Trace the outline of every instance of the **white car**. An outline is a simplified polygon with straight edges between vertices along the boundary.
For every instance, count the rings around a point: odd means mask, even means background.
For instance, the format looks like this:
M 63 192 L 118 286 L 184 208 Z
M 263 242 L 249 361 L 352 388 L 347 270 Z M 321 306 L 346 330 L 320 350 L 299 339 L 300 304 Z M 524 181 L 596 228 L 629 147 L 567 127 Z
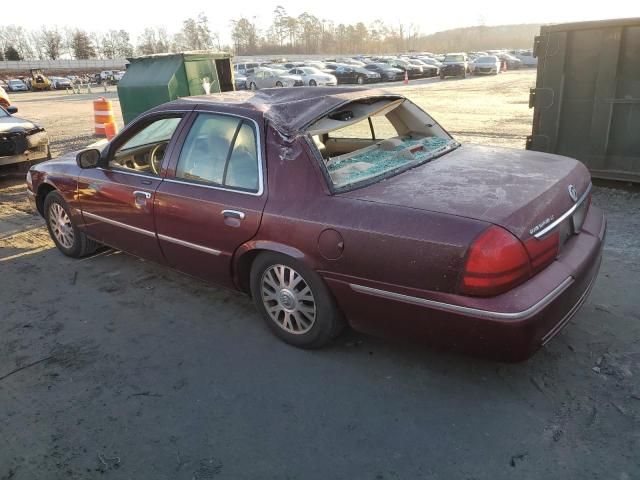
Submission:
M 475 59 L 469 67 L 471 74 L 475 75 L 482 74 L 493 74 L 497 75 L 501 70 L 501 60 L 496 56 L 482 56 Z
M 524 50 L 517 53 L 513 55 L 522 62 L 522 67 L 537 67 L 538 61 L 537 57 L 533 57 L 533 54 L 531 50 Z
M 305 86 L 337 86 L 337 80 L 334 75 L 324 72 L 314 67 L 297 67 L 289 70 L 289 74 L 301 76 Z

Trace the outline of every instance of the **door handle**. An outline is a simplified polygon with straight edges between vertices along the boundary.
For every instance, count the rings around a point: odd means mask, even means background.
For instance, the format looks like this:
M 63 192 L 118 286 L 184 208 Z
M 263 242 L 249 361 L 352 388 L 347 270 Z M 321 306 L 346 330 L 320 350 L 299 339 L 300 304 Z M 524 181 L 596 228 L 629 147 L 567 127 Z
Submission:
M 239 220 L 243 220 L 245 217 L 245 213 L 243 212 L 232 210 L 222 210 L 221 214 L 225 217 L 231 218 L 235 218 Z
M 134 191 L 133 194 L 136 197 L 144 196 L 146 199 L 150 199 L 151 197 L 151 193 L 144 191 Z

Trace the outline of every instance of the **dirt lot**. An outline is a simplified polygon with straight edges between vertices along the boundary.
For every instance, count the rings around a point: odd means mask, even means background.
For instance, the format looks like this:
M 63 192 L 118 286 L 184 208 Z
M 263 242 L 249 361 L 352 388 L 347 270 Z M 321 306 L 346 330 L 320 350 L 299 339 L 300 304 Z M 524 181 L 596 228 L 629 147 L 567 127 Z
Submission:
M 640 479 L 640 382 L 640 191 L 596 186 L 594 202 L 606 210 L 610 224 L 601 274 L 588 302 L 559 336 L 526 363 L 505 365 L 385 341 L 348 332 L 331 347 L 317 352 L 291 348 L 270 335 L 248 299 L 112 250 L 78 262 L 55 251 L 39 217 L 28 211 L 22 181 L 9 178 L 0 182 L 0 477 L 6 479 L 302 479 Z M 528 87 L 534 82 L 533 72 L 510 72 L 496 77 L 414 83 L 398 87 L 423 106 L 461 140 L 522 148 L 532 118 L 527 106 Z M 91 97 L 52 92 L 12 96 L 22 115 L 42 122 L 51 133 L 54 155 L 92 142 Z

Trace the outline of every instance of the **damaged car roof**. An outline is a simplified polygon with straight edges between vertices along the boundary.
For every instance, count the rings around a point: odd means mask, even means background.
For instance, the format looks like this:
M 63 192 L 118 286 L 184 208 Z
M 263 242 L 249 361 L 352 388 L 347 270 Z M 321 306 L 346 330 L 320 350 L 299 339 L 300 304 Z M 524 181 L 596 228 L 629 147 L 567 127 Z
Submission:
M 403 96 L 379 89 L 372 89 L 364 87 L 299 87 L 295 88 L 274 88 L 255 91 L 234 91 L 202 96 L 185 97 L 170 103 L 194 102 L 212 104 L 222 104 L 240 109 L 260 112 L 282 133 L 289 135 L 303 131 L 309 124 L 331 111 L 345 104 L 358 100 L 387 98 L 392 99 L 403 99 Z

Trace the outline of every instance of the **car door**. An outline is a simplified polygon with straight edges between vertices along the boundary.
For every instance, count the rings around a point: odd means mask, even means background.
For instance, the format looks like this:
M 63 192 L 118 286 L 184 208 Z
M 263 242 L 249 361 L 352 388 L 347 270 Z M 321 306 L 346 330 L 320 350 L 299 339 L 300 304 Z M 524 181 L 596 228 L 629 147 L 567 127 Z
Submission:
M 141 257 L 160 262 L 164 261 L 156 236 L 153 215 L 153 206 L 155 191 L 164 176 L 163 163 L 171 153 L 185 117 L 185 112 L 171 112 L 152 115 L 143 118 L 127 129 L 113 141 L 103 153 L 102 167 L 83 170 L 78 179 L 78 195 L 80 206 L 88 235 L 103 243 Z
M 260 224 L 267 196 L 263 175 L 265 169 L 263 163 L 264 156 L 260 139 L 264 137 L 262 130 L 263 126 L 254 120 L 227 114 L 201 111 L 193 114 L 190 124 L 185 130 L 182 145 L 172 159 L 168 175 L 156 191 L 154 211 L 159 242 L 167 260 L 172 267 L 211 282 L 232 288 L 231 262 L 236 249 L 255 235 Z

